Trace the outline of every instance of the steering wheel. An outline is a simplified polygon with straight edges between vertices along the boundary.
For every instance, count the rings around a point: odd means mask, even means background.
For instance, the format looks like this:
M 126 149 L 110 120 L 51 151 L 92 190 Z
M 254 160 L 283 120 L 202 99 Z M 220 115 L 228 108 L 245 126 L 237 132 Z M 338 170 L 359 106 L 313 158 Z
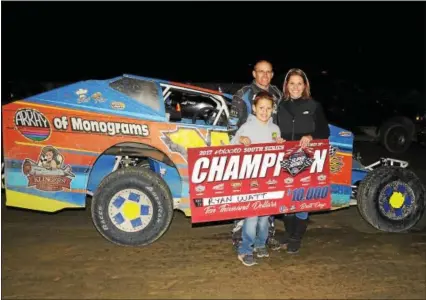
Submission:
M 198 117 L 200 117 L 204 120 L 206 125 L 212 125 L 219 112 L 219 110 L 215 108 L 211 107 L 205 107 L 203 108 L 202 108 L 195 113 L 192 119 L 192 123 L 195 124 Z M 221 124 L 220 119 L 222 118 L 221 116 L 217 125 L 219 125 L 220 122 Z

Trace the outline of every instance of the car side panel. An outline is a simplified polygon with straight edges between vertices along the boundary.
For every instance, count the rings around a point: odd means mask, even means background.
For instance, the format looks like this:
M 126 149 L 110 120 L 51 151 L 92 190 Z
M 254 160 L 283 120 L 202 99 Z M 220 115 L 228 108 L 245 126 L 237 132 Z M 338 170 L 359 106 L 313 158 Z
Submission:
M 7 205 L 45 211 L 55 211 L 65 208 L 84 207 L 88 187 L 89 175 L 95 162 L 104 151 L 120 143 L 131 142 L 149 145 L 164 153 L 173 163 L 180 177 L 171 180 L 181 180 L 179 207 L 174 207 L 183 210 L 190 216 L 188 189 L 185 184 L 188 179 L 188 170 L 186 151 L 188 147 L 229 144 L 228 132 L 211 131 L 209 127 L 162 122 L 148 121 L 102 113 L 83 111 L 62 107 L 22 101 L 18 101 L 3 107 L 3 133 Z M 61 162 L 54 171 L 60 173 L 51 175 L 52 171 L 45 168 L 41 158 L 43 150 L 50 146 L 57 157 L 61 156 Z M 22 116 L 26 116 L 29 122 L 35 118 L 40 121 L 39 127 L 20 126 L 24 120 Z M 90 189 L 95 190 L 96 184 L 91 184 Z M 173 182 L 169 182 L 169 186 L 177 186 Z M 68 170 L 68 176 L 62 173 Z
M 349 204 L 352 192 L 351 184 L 352 172 L 352 163 L 353 157 L 352 153 L 353 149 L 353 134 L 346 130 L 333 125 L 329 125 L 330 131 L 330 137 L 329 139 L 331 147 L 330 158 L 330 179 L 332 194 L 331 196 L 332 200 L 332 209 L 348 206 Z

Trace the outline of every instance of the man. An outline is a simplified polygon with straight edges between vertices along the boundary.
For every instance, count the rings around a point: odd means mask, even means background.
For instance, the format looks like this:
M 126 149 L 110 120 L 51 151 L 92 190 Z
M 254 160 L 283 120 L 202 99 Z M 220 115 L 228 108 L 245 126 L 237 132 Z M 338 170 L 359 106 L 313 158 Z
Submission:
M 233 97 L 231 111 L 230 113 L 232 118 L 238 119 L 237 125 L 238 129 L 246 121 L 248 116 L 251 112 L 252 102 L 258 92 L 263 91 L 263 90 L 269 92 L 273 97 L 275 102 L 273 114 L 274 123 L 276 120 L 276 109 L 282 97 L 281 91 L 275 86 L 270 84 L 274 74 L 272 64 L 265 60 L 261 60 L 256 63 L 252 72 L 254 79 L 251 84 L 243 87 L 239 90 L 236 93 Z
M 243 87 L 239 90 L 236 93 L 233 97 L 230 115 L 236 124 L 238 128 L 245 123 L 248 117 L 252 112 L 252 104 L 256 94 L 262 91 L 266 91 L 270 93 L 274 100 L 274 104 L 272 117 L 276 125 L 276 120 L 277 108 L 282 96 L 281 91 L 275 86 L 270 84 L 274 74 L 272 65 L 269 61 L 261 60 L 256 63 L 252 72 L 254 79 L 251 84 Z M 236 220 L 235 225 L 232 231 L 232 236 L 233 244 L 237 249 L 241 239 L 241 229 L 243 224 L 243 220 Z M 271 248 L 275 250 L 281 246 L 273 237 L 275 233 L 274 218 L 270 217 L 270 230 L 269 237 L 267 242 Z

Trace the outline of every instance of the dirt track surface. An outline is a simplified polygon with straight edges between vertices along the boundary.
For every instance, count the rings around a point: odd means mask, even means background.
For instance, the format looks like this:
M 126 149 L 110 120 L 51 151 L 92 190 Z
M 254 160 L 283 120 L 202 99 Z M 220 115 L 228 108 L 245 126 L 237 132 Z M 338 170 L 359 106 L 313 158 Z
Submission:
M 170 230 L 158 241 L 146 248 L 130 248 L 117 246 L 108 242 L 98 234 L 91 223 L 89 210 L 81 211 L 66 211 L 51 215 L 8 208 L 2 206 L 2 299 L 103 299 L 230 298 L 263 299 L 306 298 L 363 299 L 367 298 L 426 299 L 426 232 L 403 234 L 391 234 L 375 231 L 360 216 L 356 207 L 337 211 L 313 215 L 299 255 L 290 255 L 284 252 L 271 252 L 271 257 L 261 259 L 258 265 L 246 268 L 238 261 L 230 240 L 231 223 L 199 227 L 191 226 L 190 219 L 176 211 Z M 414 161 L 416 171 L 425 182 L 425 166 Z M 375 159 L 381 153 L 369 151 L 366 163 Z M 277 221 L 278 230 L 282 230 L 282 223 Z M 410 155 L 419 158 L 420 151 Z

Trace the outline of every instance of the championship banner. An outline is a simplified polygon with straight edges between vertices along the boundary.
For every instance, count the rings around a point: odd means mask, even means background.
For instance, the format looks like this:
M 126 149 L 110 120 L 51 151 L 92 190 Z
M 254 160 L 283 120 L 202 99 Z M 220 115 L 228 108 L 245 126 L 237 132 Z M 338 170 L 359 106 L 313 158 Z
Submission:
M 313 140 L 307 148 L 303 149 L 299 145 L 299 141 L 292 141 L 281 143 L 254 144 L 249 146 L 237 145 L 195 148 L 188 148 L 189 180 L 190 202 L 191 207 L 192 223 L 215 221 L 285 213 L 317 211 L 331 209 L 331 190 L 329 180 L 329 140 Z

